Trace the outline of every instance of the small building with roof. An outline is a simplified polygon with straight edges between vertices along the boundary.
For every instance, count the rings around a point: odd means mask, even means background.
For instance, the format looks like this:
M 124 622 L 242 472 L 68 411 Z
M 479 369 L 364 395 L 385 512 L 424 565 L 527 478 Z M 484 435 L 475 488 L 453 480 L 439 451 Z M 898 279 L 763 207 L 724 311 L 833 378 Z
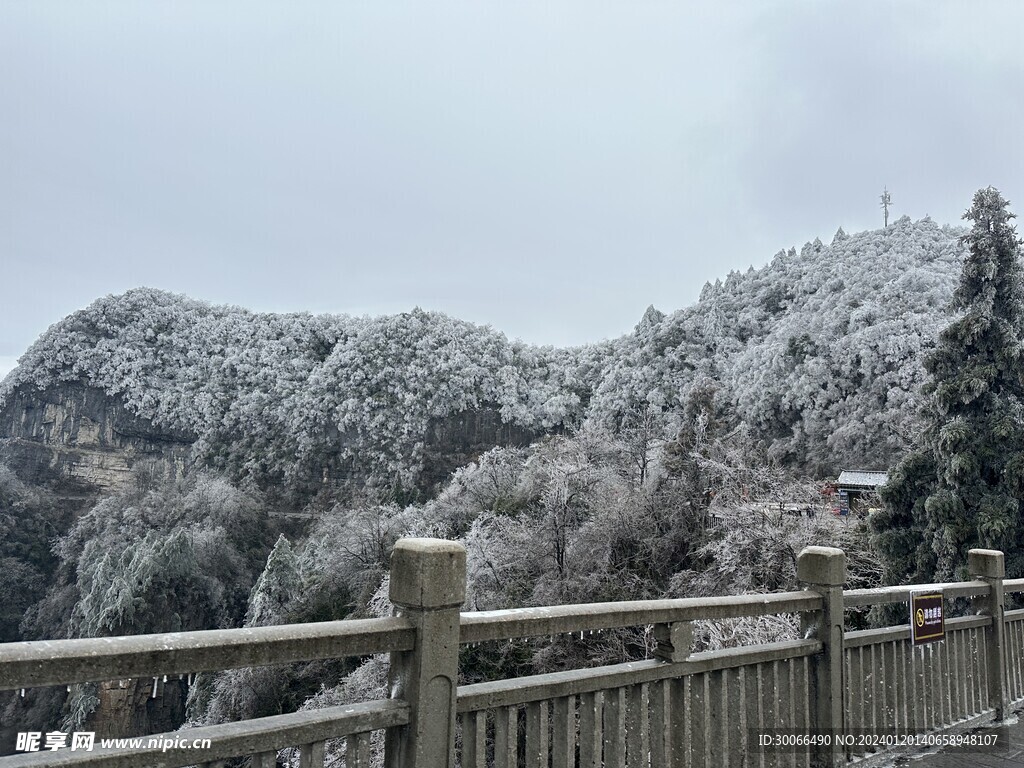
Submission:
M 848 514 L 851 509 L 860 510 L 866 509 L 866 497 L 875 493 L 877 489 L 885 485 L 888 479 L 888 472 L 876 470 L 843 470 L 834 484 L 836 498 L 838 505 L 837 513 L 843 515 Z

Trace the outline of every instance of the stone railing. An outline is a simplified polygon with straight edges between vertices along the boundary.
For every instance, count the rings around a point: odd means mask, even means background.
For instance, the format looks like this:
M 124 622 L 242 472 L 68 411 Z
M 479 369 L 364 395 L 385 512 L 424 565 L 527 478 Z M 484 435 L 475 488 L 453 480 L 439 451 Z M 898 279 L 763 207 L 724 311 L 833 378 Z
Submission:
M 399 615 L 391 618 L 131 637 L 15 643 L 0 646 L 0 690 L 218 670 L 330 658 L 390 653 L 390 699 L 186 730 L 143 739 L 143 746 L 20 754 L 0 759 L 0 768 L 51 765 L 128 766 L 220 766 L 234 757 L 250 757 L 252 766 L 275 766 L 280 749 L 297 749 L 300 768 L 323 766 L 326 741 L 345 738 L 347 768 L 371 765 L 370 734 L 384 731 L 384 760 L 387 768 L 497 767 L 561 768 L 783 765 L 836 766 L 852 761 L 866 765 L 891 756 L 848 744 L 845 737 L 860 732 L 892 733 L 959 728 L 1004 717 L 1011 703 L 1024 697 L 1024 611 L 1004 611 L 1004 593 L 1024 591 L 1024 580 L 1004 581 L 1002 553 L 975 549 L 969 558 L 975 582 L 845 591 L 845 557 L 841 550 L 809 547 L 797 559 L 802 591 L 742 596 L 573 605 L 460 614 L 465 594 L 465 549 L 456 542 L 408 538 L 397 543 L 392 558 L 390 595 Z M 651 625 L 657 644 L 655 659 L 463 686 L 457 686 L 459 645 Z M 907 626 L 844 633 L 844 609 L 907 601 L 918 588 L 941 589 L 946 598 L 972 597 L 979 614 L 947 621 L 945 641 L 912 648 Z M 804 639 L 691 654 L 692 621 L 798 613 Z M 782 729 L 795 733 L 830 735 L 829 742 L 808 751 L 767 751 L 752 736 Z M 202 752 L 151 750 L 146 739 L 169 739 L 210 740 Z
M 946 620 L 944 641 L 915 647 L 911 644 L 909 625 L 845 633 L 844 641 L 844 672 L 849 683 L 844 690 L 844 726 L 848 733 L 904 733 L 958 729 L 988 721 L 1002 721 L 1010 705 L 1024 699 L 1024 610 L 1005 611 L 1004 593 L 1024 592 L 1024 579 L 1004 580 L 1004 556 L 1000 551 L 972 550 L 969 554 L 970 571 L 976 580 L 958 583 L 918 585 L 847 591 L 844 596 L 845 607 L 853 608 L 890 603 L 908 603 L 912 591 L 941 591 L 945 599 L 970 598 L 976 614 Z M 871 753 L 862 746 L 849 749 L 851 756 L 866 756 Z

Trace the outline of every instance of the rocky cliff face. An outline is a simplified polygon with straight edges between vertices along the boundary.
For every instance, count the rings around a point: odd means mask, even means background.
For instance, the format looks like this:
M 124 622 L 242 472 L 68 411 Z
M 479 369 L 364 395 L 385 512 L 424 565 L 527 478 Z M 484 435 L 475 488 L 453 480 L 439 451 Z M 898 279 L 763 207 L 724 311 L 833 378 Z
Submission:
M 428 489 L 439 483 L 443 483 L 454 470 L 476 459 L 479 455 L 496 446 L 526 446 L 540 438 L 542 434 L 503 421 L 496 407 L 453 414 L 444 418 L 431 420 L 424 442 L 425 454 L 419 485 Z
M 119 399 L 80 383 L 67 383 L 41 391 L 26 387 L 16 390 L 0 411 L 0 458 L 13 468 L 24 481 L 55 488 L 70 494 L 94 494 L 114 491 L 122 486 L 133 466 L 140 461 L 155 462 L 169 474 L 184 472 L 195 436 L 168 432 L 130 413 Z
M 184 473 L 191 464 L 191 448 L 196 436 L 162 429 L 130 412 L 120 399 L 81 383 L 69 383 L 41 391 L 27 386 L 16 390 L 0 411 L 0 460 L 10 465 L 25 482 L 53 488 L 67 498 L 92 497 L 121 489 L 134 465 L 148 461 L 165 476 Z M 502 422 L 498 409 L 487 407 L 432 420 L 424 439 L 425 455 L 418 485 L 425 491 L 444 481 L 451 472 L 495 446 L 526 446 L 542 434 Z M 358 484 L 361 478 L 349 473 L 333 478 L 342 484 Z
M 175 730 L 184 724 L 187 694 L 186 682 L 174 678 L 166 679 L 160 677 L 100 683 L 96 694 L 99 701 L 96 709 L 88 718 L 86 727 L 96 732 L 97 738 L 121 737 L 147 735 Z

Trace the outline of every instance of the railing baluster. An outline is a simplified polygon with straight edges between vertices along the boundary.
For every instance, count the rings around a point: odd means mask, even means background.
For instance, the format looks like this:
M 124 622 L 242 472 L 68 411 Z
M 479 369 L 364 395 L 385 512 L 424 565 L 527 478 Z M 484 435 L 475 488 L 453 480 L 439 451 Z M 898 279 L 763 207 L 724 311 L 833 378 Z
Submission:
M 346 768 L 370 768 L 371 761 L 370 752 L 370 733 L 358 733 L 346 736 Z
M 777 701 L 777 727 L 791 731 L 795 730 L 793 715 L 793 708 L 791 678 L 792 671 L 790 661 L 777 661 L 777 671 L 775 697 Z M 783 749 L 780 753 L 780 766 L 795 766 L 795 752 Z
M 253 756 L 252 763 L 253 768 L 276 768 L 276 764 L 277 752 L 263 752 Z
M 708 722 L 706 731 L 707 737 L 706 746 L 707 762 L 715 766 L 728 766 L 728 751 L 726 741 L 728 712 L 724 700 L 724 671 L 716 671 L 709 674 L 707 684 L 707 704 Z
M 1021 638 L 1020 634 L 1021 622 L 1011 622 L 1007 624 L 1007 634 L 1011 637 L 1013 644 L 1013 649 L 1010 654 L 1010 667 L 1011 679 L 1013 683 L 1013 696 L 1015 701 L 1021 698 L 1024 694 L 1021 684 Z
M 1016 649 L 1011 663 L 1015 672 L 1016 683 L 1015 694 L 1015 700 L 1019 701 L 1020 699 L 1024 698 L 1024 639 L 1022 639 L 1022 629 L 1024 629 L 1024 622 L 1017 620 L 1012 622 L 1009 626 L 1013 628 L 1013 632 L 1016 642 Z
M 857 658 L 859 663 L 854 666 L 857 676 L 847 680 L 849 686 L 857 689 L 853 699 L 858 700 L 859 716 L 854 716 L 852 711 L 846 722 L 847 729 L 857 728 L 868 730 L 873 729 L 878 719 L 879 705 L 877 688 L 875 683 L 878 648 L 879 644 L 871 644 L 857 649 L 860 653 Z
M 615 688 L 604 693 L 603 712 L 604 745 L 604 767 L 609 768 L 623 768 L 625 764 L 625 688 Z
M 799 730 L 800 710 L 806 703 L 798 699 L 797 689 L 798 675 L 797 670 L 799 659 L 790 659 L 785 662 L 788 667 L 788 696 L 790 727 L 792 729 Z M 800 767 L 800 749 L 791 751 L 791 764 L 796 768 Z
M 1005 627 L 1005 634 L 1007 645 L 1007 665 L 1005 670 L 1007 691 L 1009 702 L 1016 701 L 1017 695 L 1016 662 L 1017 648 L 1015 628 L 1015 622 L 1006 622 Z
M 670 715 L 671 730 L 669 742 L 670 748 L 670 764 L 672 768 L 685 768 L 690 765 L 689 749 L 691 741 L 691 702 L 689 694 L 692 679 L 688 676 L 683 678 L 670 681 L 669 689 Z
M 973 667 L 973 654 L 971 650 L 971 644 L 972 630 L 966 629 L 960 632 L 959 637 L 957 662 L 959 671 L 958 678 L 960 682 L 959 691 L 961 698 L 961 719 L 965 719 L 973 715 L 973 700 L 972 687 L 974 674 Z
M 898 643 L 894 642 L 884 643 L 879 647 L 878 656 L 884 684 L 880 687 L 883 692 L 884 698 L 882 707 L 875 710 L 885 716 L 881 719 L 877 717 L 876 721 L 885 728 L 899 729 L 900 719 L 900 704 L 902 693 L 899 687 L 899 678 L 896 672 L 898 665 L 896 650 Z
M 671 747 L 669 739 L 669 730 L 672 725 L 670 719 L 671 707 L 670 692 L 670 680 L 660 680 L 650 684 L 648 689 L 649 707 L 650 753 L 650 768 L 670 768 L 670 761 Z
M 576 729 L 576 705 L 574 696 L 556 698 L 553 703 L 552 728 L 552 768 L 573 768 L 575 759 Z
M 887 729 L 895 730 L 895 700 L 894 691 L 895 685 L 894 666 L 891 651 L 890 643 L 878 643 L 878 657 L 881 680 L 877 689 L 878 699 L 879 726 Z
M 701 768 L 708 766 L 707 753 L 708 730 L 709 718 L 707 712 L 707 694 L 708 676 L 705 672 L 691 677 L 689 695 L 691 716 L 690 721 L 690 744 L 692 765 Z
M 921 705 L 921 729 L 930 730 L 931 726 L 932 688 L 930 678 L 930 645 L 921 645 L 914 650 L 917 655 L 917 671 L 919 683 L 918 694 Z
M 861 701 L 862 691 L 860 667 L 860 662 L 862 647 L 846 648 L 845 654 L 846 676 L 848 683 L 844 698 L 844 704 L 847 714 L 846 721 L 848 729 L 855 730 L 860 728 L 862 713 L 862 706 Z
M 990 655 L 988 643 L 988 636 L 989 630 L 986 628 L 978 631 L 978 637 L 982 658 L 981 663 L 982 677 L 984 680 L 981 690 L 981 706 L 979 710 L 981 712 L 988 710 L 991 706 L 988 693 L 992 687 L 992 682 L 990 676 Z
M 907 640 L 900 643 L 903 670 L 902 687 L 905 694 L 905 705 L 907 729 L 910 733 L 919 726 L 916 715 L 916 683 L 913 654 L 913 647 L 911 641 Z
M 323 768 L 325 757 L 325 742 L 316 742 L 301 746 L 300 751 L 299 768 Z
M 927 651 L 925 659 L 928 676 L 928 684 L 929 694 L 928 698 L 930 710 L 929 729 L 934 730 L 940 728 L 942 723 L 942 707 L 943 689 L 942 682 L 939 677 L 941 660 L 939 654 L 944 641 L 929 644 L 925 646 Z
M 981 631 L 975 627 L 970 629 L 970 652 L 969 661 L 971 692 L 971 705 L 970 714 L 974 716 L 981 712 L 983 705 L 985 685 L 982 678 L 984 667 L 981 657 L 982 652 Z
M 647 685 L 640 684 L 631 686 L 625 690 L 626 696 L 625 727 L 627 768 L 646 768 L 650 751 L 650 746 L 648 730 L 648 718 Z
M 951 711 L 951 682 L 949 677 L 947 643 L 944 641 L 939 643 L 936 652 L 938 656 L 938 662 L 936 666 L 936 672 L 940 705 L 938 709 L 939 719 L 939 725 L 944 727 L 952 722 Z
M 603 722 L 603 695 L 599 693 L 585 693 L 580 696 L 580 734 L 579 738 L 580 754 L 580 768 L 600 768 L 602 764 Z
M 881 730 L 886 730 L 891 733 L 897 729 L 897 682 L 895 672 L 897 663 L 895 656 L 896 648 L 894 643 L 879 643 L 877 650 L 877 673 L 879 678 L 875 687 L 876 703 L 876 727 Z
M 878 714 L 880 696 L 876 696 L 876 687 L 882 672 L 877 646 L 872 644 L 864 648 L 858 648 L 859 654 L 856 677 L 850 678 L 850 688 L 860 688 L 859 700 L 856 706 L 859 715 L 850 726 L 864 730 L 874 730 L 881 726 L 884 721 Z
M 728 713 L 727 734 L 727 750 L 730 766 L 744 766 L 746 749 L 746 735 L 743 731 L 743 724 L 744 714 L 743 703 L 744 683 L 740 669 L 733 669 L 723 670 L 724 696 L 725 707 Z
M 949 681 L 950 697 L 950 723 L 955 724 L 960 718 L 960 714 L 959 693 L 960 689 L 959 682 L 957 678 L 957 655 L 958 637 L 952 637 L 951 642 L 947 650 L 947 665 Z
M 495 768 L 516 768 L 517 762 L 518 740 L 518 706 L 504 706 L 494 710 L 494 719 L 495 727 L 494 732 Z
M 923 646 L 912 647 L 915 690 L 915 717 L 916 727 L 923 730 L 927 728 L 927 711 L 926 707 L 927 695 L 925 651 Z
M 953 659 L 955 667 L 957 720 L 966 720 L 970 710 L 968 690 L 968 676 L 970 672 L 967 662 L 967 649 L 969 633 L 966 629 L 956 633 L 956 645 L 954 649 L 956 653 Z
M 923 682 L 924 720 L 924 728 L 930 731 L 934 729 L 936 721 L 935 715 L 936 703 L 936 692 L 934 684 L 934 642 L 920 647 L 921 659 L 921 669 Z
M 462 735 L 462 768 L 486 768 L 486 711 L 480 711 L 463 713 L 461 717 Z
M 952 689 L 953 721 L 957 722 L 966 716 L 965 698 L 964 689 L 965 685 L 963 679 L 965 672 L 962 660 L 962 654 L 965 637 L 963 631 L 953 631 L 950 636 L 951 648 L 950 661 Z
M 963 685 L 964 707 L 963 714 L 965 718 L 973 716 L 976 711 L 976 699 L 975 692 L 977 676 L 975 665 L 977 654 L 974 639 L 974 631 L 971 627 L 962 633 L 961 654 L 961 669 L 963 677 Z
M 526 768 L 548 768 L 548 701 L 527 703 L 526 710 L 526 739 L 525 743 L 526 755 Z
M 808 665 L 809 659 L 806 657 L 793 660 L 794 666 L 794 694 L 797 698 L 799 717 L 798 727 L 801 733 L 809 733 L 811 729 L 811 692 Z M 812 750 L 808 747 L 798 751 L 797 760 L 798 765 L 809 768 L 811 761 Z
M 761 688 L 763 725 L 763 730 L 774 730 L 782 727 L 779 718 L 778 677 L 779 663 L 774 661 L 762 665 L 763 671 L 760 681 Z M 768 768 L 775 768 L 782 764 L 779 750 L 771 750 L 766 753 L 766 761 Z
M 910 718 L 907 704 L 910 699 L 910 683 L 907 675 L 905 649 L 908 641 L 898 640 L 893 642 L 893 656 L 896 673 L 896 682 L 895 689 L 897 697 L 896 702 L 896 718 L 902 733 L 907 733 L 910 728 Z
M 988 662 L 988 653 L 987 628 L 979 628 L 978 633 L 979 659 L 981 686 L 979 693 L 980 700 L 979 703 L 979 713 L 983 712 L 989 708 L 989 699 L 988 694 L 989 688 L 988 671 L 989 667 Z
M 980 627 L 977 631 L 977 664 L 979 685 L 978 696 L 978 705 L 977 710 L 979 714 L 985 711 L 988 706 L 988 699 L 987 694 L 988 690 L 987 669 L 988 667 L 986 649 L 987 645 L 985 636 L 986 630 Z
M 983 650 L 983 644 L 980 630 L 976 628 L 971 628 L 971 640 L 972 660 L 971 664 L 972 672 L 972 695 L 973 701 L 972 714 L 979 714 L 984 707 L 984 692 L 986 688 L 983 677 L 985 665 L 982 658 Z
M 1024 622 L 1016 620 L 1008 624 L 1008 628 L 1012 628 L 1016 643 L 1016 649 L 1011 662 L 1013 668 L 1015 672 L 1016 683 L 1015 694 L 1015 700 L 1018 701 L 1024 697 L 1024 645 L 1022 639 L 1022 628 L 1024 628 Z
M 741 669 L 743 680 L 743 707 L 745 732 L 743 738 L 747 748 L 746 755 L 748 764 L 753 768 L 763 767 L 764 757 L 764 750 L 756 746 L 752 746 L 748 740 L 751 734 L 760 735 L 764 728 L 761 714 L 762 702 L 762 696 L 760 688 L 760 680 L 764 664 L 758 664 L 753 666 L 748 666 Z

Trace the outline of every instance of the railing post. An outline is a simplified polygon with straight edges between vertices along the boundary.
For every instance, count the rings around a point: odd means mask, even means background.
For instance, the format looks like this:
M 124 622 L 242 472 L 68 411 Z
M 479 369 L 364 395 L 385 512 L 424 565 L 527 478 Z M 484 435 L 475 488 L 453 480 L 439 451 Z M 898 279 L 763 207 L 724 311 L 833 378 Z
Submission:
M 465 598 L 466 551 L 458 542 L 430 539 L 410 538 L 397 541 L 391 556 L 390 599 L 398 608 L 398 614 L 411 620 L 416 628 L 416 647 L 413 651 L 391 653 L 389 686 L 392 698 L 404 699 L 410 705 L 410 721 L 408 726 L 388 731 L 385 746 L 385 763 L 388 768 L 452 768 L 455 764 L 455 729 L 460 621 L 459 610 Z
M 1004 555 L 1001 551 L 981 549 L 970 549 L 968 563 L 971 576 L 984 581 L 989 585 L 988 597 L 980 604 L 981 612 L 991 617 L 991 624 L 986 632 L 989 667 L 988 671 L 989 687 L 988 693 L 989 705 L 995 710 L 995 721 L 1003 721 L 1007 712 L 1008 699 L 1005 681 L 1006 657 L 1004 583 L 1005 572 Z
M 797 559 L 797 575 L 804 588 L 820 593 L 824 602 L 822 612 L 802 615 L 802 631 L 805 637 L 812 637 L 822 642 L 823 651 L 812 659 L 812 670 L 810 682 L 810 710 L 813 732 L 831 736 L 830 742 L 812 753 L 812 764 L 818 768 L 834 768 L 845 765 L 845 750 L 836 738 L 845 732 L 843 699 L 844 689 L 844 642 L 843 588 L 846 578 L 845 554 L 841 549 L 813 546 L 804 548 Z
M 692 621 L 681 621 L 654 625 L 653 632 L 656 643 L 655 656 L 669 662 L 682 662 L 690 655 L 692 649 L 693 635 Z

